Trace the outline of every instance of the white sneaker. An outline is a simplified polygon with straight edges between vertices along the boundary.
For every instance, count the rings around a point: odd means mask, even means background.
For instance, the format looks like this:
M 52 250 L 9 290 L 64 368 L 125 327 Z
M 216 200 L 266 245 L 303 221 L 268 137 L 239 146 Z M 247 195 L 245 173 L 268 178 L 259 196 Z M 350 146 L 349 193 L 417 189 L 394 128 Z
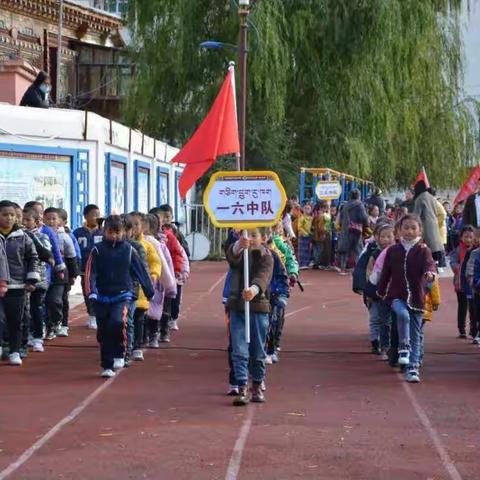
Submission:
M 133 360 L 138 361 L 143 361 L 144 359 L 143 351 L 138 349 L 134 350 L 133 349 L 132 356 Z
M 411 369 L 407 371 L 405 377 L 406 381 L 410 383 L 420 383 L 421 380 L 420 379 L 419 371 L 416 369 Z
M 116 375 L 114 371 L 110 369 L 104 369 L 101 373 L 101 377 L 106 378 L 110 378 L 115 376 Z
M 30 333 L 28 336 L 27 346 L 32 347 L 34 346 L 34 339 L 32 335 Z
M 125 366 L 125 362 L 124 358 L 114 358 L 114 362 L 113 367 L 114 370 L 118 370 L 124 368 Z
M 178 331 L 179 329 L 178 325 L 177 320 L 172 320 L 169 322 L 169 326 L 171 330 Z
M 273 363 L 272 358 L 270 355 L 267 355 L 265 359 L 265 364 L 270 365 L 274 364 Z
M 19 353 L 18 352 L 14 352 L 9 355 L 9 364 L 13 366 L 21 366 L 22 364 L 23 363 Z
M 42 339 L 33 339 L 33 345 L 32 343 L 33 351 L 34 352 L 44 352 L 44 348 L 43 341 Z
M 239 390 L 238 386 L 230 384 L 227 392 L 227 396 L 235 396 L 239 394 Z
M 45 338 L 47 340 L 52 340 L 56 338 L 56 334 L 54 330 L 50 330 L 52 331 L 48 332 Z
M 56 334 L 57 334 L 58 337 L 68 337 L 69 335 L 69 328 L 66 326 L 60 326 L 57 330 Z
M 409 365 L 410 361 L 409 354 L 410 353 L 409 350 L 399 350 L 398 355 L 399 353 L 398 364 L 401 365 Z
M 87 323 L 87 328 L 94 330 L 97 330 L 97 326 L 96 317 L 94 316 L 89 316 Z
M 263 380 L 260 386 L 261 389 L 264 393 L 267 389 L 266 384 L 264 380 Z
M 480 337 L 476 336 L 478 337 L 473 338 L 472 343 L 478 345 L 480 344 Z

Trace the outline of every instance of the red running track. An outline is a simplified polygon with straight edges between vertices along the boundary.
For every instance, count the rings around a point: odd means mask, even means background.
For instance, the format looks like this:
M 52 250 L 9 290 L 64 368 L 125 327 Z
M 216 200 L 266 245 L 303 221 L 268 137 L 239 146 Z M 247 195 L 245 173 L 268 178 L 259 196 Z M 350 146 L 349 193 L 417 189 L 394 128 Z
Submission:
M 160 350 L 147 350 L 145 363 L 137 363 L 107 383 L 99 377 L 98 355 L 94 335 L 84 327 L 83 308 L 73 310 L 71 336 L 48 344 L 45 354 L 31 354 L 21 369 L 0 365 L 0 480 L 91 479 L 114 480 L 133 479 L 213 479 L 438 480 L 475 480 L 479 479 L 480 422 L 480 348 L 455 338 L 455 302 L 450 280 L 442 281 L 443 305 L 426 333 L 426 360 L 421 384 L 408 386 L 384 363 L 368 353 L 367 320 L 361 300 L 350 291 L 350 279 L 324 272 L 306 272 L 303 276 L 306 292 L 296 291 L 289 305 L 281 362 L 269 368 L 267 403 L 242 409 L 231 407 L 231 399 L 225 396 L 227 372 L 225 351 L 226 336 L 220 297 L 225 264 L 219 263 L 196 263 L 185 296 L 180 328 L 170 345 Z

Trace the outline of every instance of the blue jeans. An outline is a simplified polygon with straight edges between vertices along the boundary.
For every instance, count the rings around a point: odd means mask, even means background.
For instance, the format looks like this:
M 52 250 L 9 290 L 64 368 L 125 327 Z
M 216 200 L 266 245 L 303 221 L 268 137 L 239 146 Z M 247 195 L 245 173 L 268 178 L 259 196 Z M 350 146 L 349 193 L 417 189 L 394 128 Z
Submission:
M 369 311 L 370 333 L 370 340 L 372 341 L 380 339 L 380 345 L 383 350 L 387 350 L 390 346 L 390 333 L 392 320 L 390 308 L 382 302 L 373 302 L 370 307 Z
M 404 300 L 397 299 L 392 300 L 392 309 L 396 315 L 399 340 L 399 350 L 410 350 L 410 366 L 416 368 L 420 365 L 421 357 L 422 333 L 422 312 L 415 311 L 409 308 Z
M 245 333 L 245 321 L 243 312 L 230 311 L 230 336 L 232 348 L 232 360 L 237 386 L 243 386 L 248 383 L 249 373 L 249 366 L 253 382 L 259 383 L 264 380 L 266 370 L 265 363 L 266 353 L 265 349 L 269 320 L 267 313 L 258 313 L 250 312 L 250 344 L 246 344 Z

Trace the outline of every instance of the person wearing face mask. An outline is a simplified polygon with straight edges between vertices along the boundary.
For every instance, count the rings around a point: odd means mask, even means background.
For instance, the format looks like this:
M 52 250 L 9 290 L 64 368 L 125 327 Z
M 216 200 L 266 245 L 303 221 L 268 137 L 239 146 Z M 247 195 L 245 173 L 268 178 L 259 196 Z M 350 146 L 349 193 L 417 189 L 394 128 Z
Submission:
M 49 99 L 49 94 L 51 90 L 50 79 L 49 74 L 43 71 L 40 71 L 31 86 L 27 89 L 20 102 L 20 106 L 25 106 L 37 108 L 49 108 L 50 104 Z

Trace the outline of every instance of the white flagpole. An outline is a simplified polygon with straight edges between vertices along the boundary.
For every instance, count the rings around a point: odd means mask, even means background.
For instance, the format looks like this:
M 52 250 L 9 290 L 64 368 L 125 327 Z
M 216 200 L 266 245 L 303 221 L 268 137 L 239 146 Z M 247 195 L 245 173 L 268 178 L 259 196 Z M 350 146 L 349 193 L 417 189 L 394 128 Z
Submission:
M 249 275 L 249 258 L 248 249 L 245 249 L 243 253 L 244 279 L 244 289 L 246 290 L 250 287 L 249 282 L 250 282 Z M 250 344 L 250 315 L 249 302 L 245 301 L 244 309 L 245 325 L 245 334 L 246 342 Z M 232 86 L 234 94 L 235 111 L 237 112 L 236 92 L 235 77 L 234 72 L 232 76 Z M 236 168 L 239 172 L 241 168 L 240 153 L 236 153 Z M 229 71 L 234 71 L 235 66 L 235 62 L 231 61 L 229 64 Z M 248 238 L 248 234 L 247 230 L 243 230 L 241 235 L 245 238 Z

